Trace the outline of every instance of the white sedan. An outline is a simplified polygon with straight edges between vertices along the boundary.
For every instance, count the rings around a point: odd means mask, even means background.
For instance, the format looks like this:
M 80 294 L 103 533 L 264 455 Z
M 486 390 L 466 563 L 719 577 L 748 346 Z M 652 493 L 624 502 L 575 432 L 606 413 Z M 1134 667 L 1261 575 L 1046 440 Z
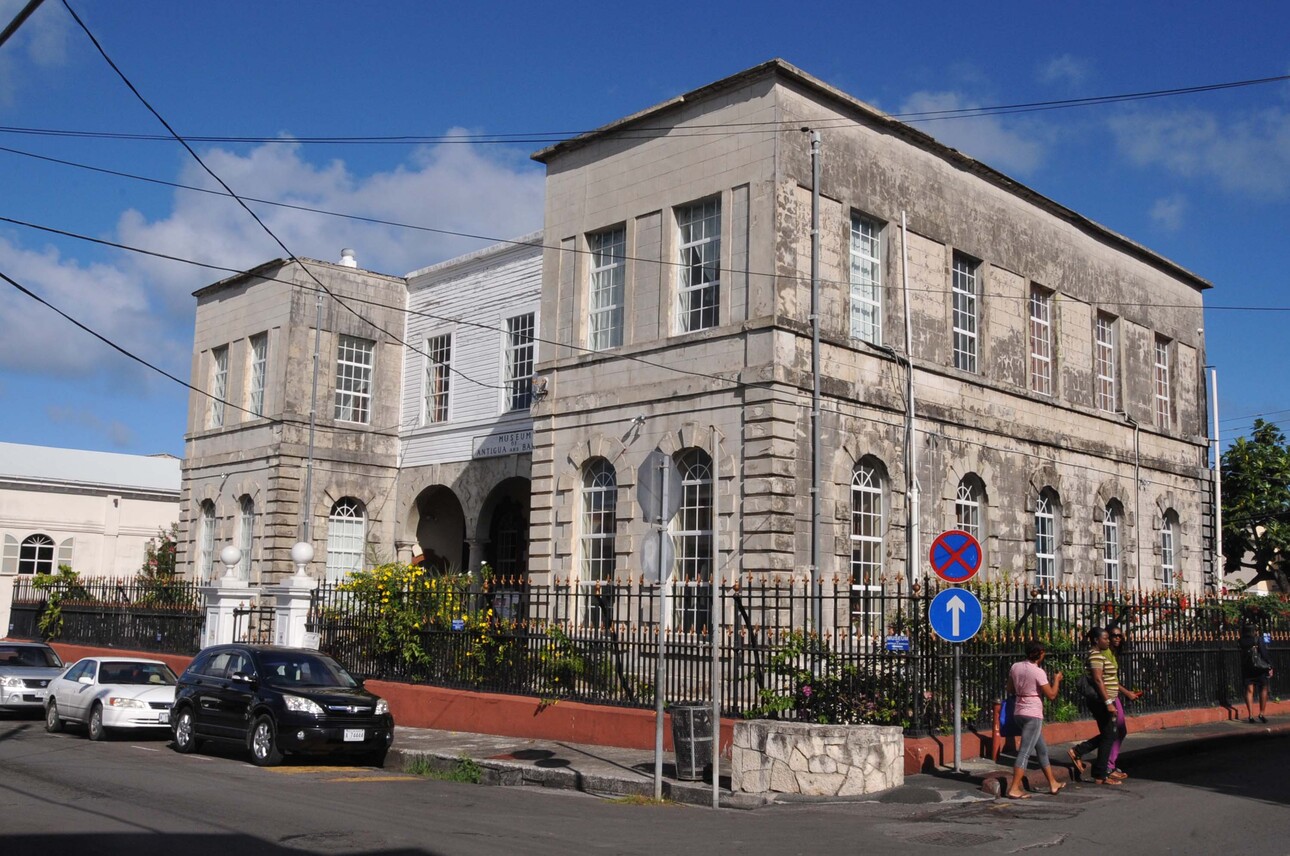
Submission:
M 112 730 L 168 729 L 170 710 L 174 702 L 177 677 L 164 662 L 122 657 L 89 657 L 79 661 L 49 683 L 45 709 L 45 729 L 51 733 L 61 731 L 66 722 L 85 723 L 91 740 L 104 740 Z

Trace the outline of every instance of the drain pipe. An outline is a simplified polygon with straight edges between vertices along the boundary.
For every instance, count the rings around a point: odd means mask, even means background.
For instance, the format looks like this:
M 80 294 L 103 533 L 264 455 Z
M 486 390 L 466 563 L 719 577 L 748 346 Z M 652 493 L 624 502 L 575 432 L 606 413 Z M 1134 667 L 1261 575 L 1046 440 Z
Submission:
M 811 530 L 810 551 L 811 621 L 817 633 L 822 631 L 820 578 L 821 516 L 821 464 L 820 460 L 821 432 L 820 308 L 819 303 L 820 211 L 820 156 L 821 134 L 804 127 L 811 135 L 812 194 L 811 211 L 811 292 L 810 319 L 812 331 L 812 417 L 811 458 L 812 480 L 811 491 Z
M 1140 516 L 1140 424 L 1126 410 L 1119 413 L 1134 430 L 1134 501 L 1135 536 L 1135 586 L 1141 591 L 1141 545 L 1143 526 Z
M 905 360 L 907 371 L 906 410 L 906 460 L 907 548 L 906 571 L 907 586 L 912 593 L 915 577 L 915 563 L 919 561 L 920 544 L 921 496 L 917 470 L 918 466 L 913 368 L 912 363 L 912 323 L 908 276 L 908 238 L 906 212 L 902 210 L 901 216 L 902 270 L 902 285 L 904 309 L 905 341 Z
M 1216 587 L 1225 574 L 1225 560 L 1222 539 L 1222 496 L 1221 449 L 1216 367 L 1209 365 L 1212 408 L 1212 431 L 1214 448 L 1213 455 L 1214 503 L 1214 525 L 1215 529 L 1214 544 L 1214 574 L 1211 582 Z
M 719 567 L 720 497 L 720 438 L 715 427 L 710 425 L 712 440 L 712 469 L 713 503 L 712 532 L 710 550 L 711 571 L 709 575 L 712 587 L 710 628 L 713 735 L 712 750 L 712 809 L 720 808 L 720 778 L 722 689 L 721 678 L 721 633 L 723 620 L 722 609 L 725 601 L 721 596 L 722 591 Z

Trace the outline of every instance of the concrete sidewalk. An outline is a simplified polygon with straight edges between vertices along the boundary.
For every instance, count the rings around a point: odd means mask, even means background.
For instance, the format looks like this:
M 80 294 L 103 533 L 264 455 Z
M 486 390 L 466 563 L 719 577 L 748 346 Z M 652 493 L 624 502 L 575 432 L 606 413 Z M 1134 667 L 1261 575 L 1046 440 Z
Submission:
M 386 766 L 401 770 L 417 764 L 446 774 L 460 770 L 464 758 L 478 767 L 482 784 L 514 786 L 524 785 L 574 790 L 598 796 L 652 798 L 654 794 L 654 755 L 652 750 L 628 749 L 543 740 L 399 727 Z M 1220 741 L 1258 740 L 1290 735 L 1290 716 L 1271 717 L 1266 725 L 1237 720 L 1133 733 L 1126 739 L 1120 765 L 1128 771 L 1160 755 L 1196 751 Z M 958 774 L 948 767 L 906 778 L 905 787 L 853 799 L 847 801 L 930 802 L 998 796 L 1011 774 L 1011 756 L 1001 755 L 997 764 L 987 759 L 965 759 Z M 712 784 L 677 780 L 670 752 L 664 754 L 663 798 L 691 805 L 711 806 Z M 777 802 L 804 802 L 811 798 L 733 793 L 729 790 L 728 760 L 723 759 L 721 802 L 722 807 L 751 809 Z M 1071 779 L 1067 751 L 1073 744 L 1050 745 L 1055 773 L 1061 782 Z M 1046 786 L 1039 770 L 1029 770 L 1028 788 L 1037 791 Z M 838 802 L 840 798 L 828 797 L 820 801 Z

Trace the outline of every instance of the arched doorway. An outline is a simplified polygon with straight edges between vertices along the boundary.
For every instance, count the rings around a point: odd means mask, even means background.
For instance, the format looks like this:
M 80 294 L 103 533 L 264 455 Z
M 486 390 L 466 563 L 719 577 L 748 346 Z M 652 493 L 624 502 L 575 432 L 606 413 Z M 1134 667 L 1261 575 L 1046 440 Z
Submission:
M 417 497 L 415 504 L 417 519 L 415 528 L 417 544 L 413 561 L 429 570 L 439 573 L 461 573 L 469 570 L 469 551 L 466 539 L 465 515 L 460 502 L 452 490 L 440 485 L 425 488 Z

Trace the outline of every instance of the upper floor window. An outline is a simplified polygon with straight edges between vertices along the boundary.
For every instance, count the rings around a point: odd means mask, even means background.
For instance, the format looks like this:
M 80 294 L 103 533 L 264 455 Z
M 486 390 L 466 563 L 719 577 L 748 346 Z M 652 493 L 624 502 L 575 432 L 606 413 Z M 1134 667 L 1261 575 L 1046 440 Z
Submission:
M 512 411 L 528 409 L 532 402 L 532 381 L 535 359 L 535 317 L 533 312 L 506 319 L 507 344 L 506 349 L 506 381 L 507 409 Z
M 1052 293 L 1032 284 L 1030 294 L 1029 306 L 1030 312 L 1029 336 L 1030 344 L 1030 388 L 1033 392 L 1047 396 L 1052 396 L 1053 359 Z
M 978 279 L 979 263 L 957 252 L 953 255 L 952 290 L 953 364 L 955 368 L 970 372 L 976 372 L 978 367 L 979 339 L 979 308 L 978 304 L 979 286 Z
M 242 497 L 240 501 L 239 546 L 241 557 L 239 567 L 239 575 L 241 579 L 249 581 L 254 545 L 255 508 L 253 499 L 249 495 Z
M 1118 503 L 1113 500 L 1105 506 L 1103 520 L 1103 544 L 1102 557 L 1104 584 L 1109 587 L 1119 587 L 1121 580 L 1121 524 L 1122 514 Z
M 1057 584 L 1059 571 L 1058 536 L 1057 528 L 1060 512 L 1060 501 L 1056 492 L 1051 489 L 1045 489 L 1039 496 L 1035 511 L 1035 533 L 1036 585 L 1049 586 Z
M 250 337 L 250 354 L 249 373 L 247 389 L 248 401 L 248 410 L 255 416 L 264 416 L 264 399 L 267 369 L 267 332 Z
M 591 234 L 588 238 L 591 261 L 589 305 L 589 347 L 593 350 L 603 350 L 621 346 L 623 337 L 626 229 L 621 227 Z
M 339 421 L 367 424 L 370 420 L 370 414 L 375 342 L 347 335 L 340 335 L 338 344 L 334 418 Z
M 426 365 L 423 412 L 423 423 L 428 424 L 438 424 L 446 422 L 449 417 L 449 398 L 452 349 L 452 334 L 441 334 L 427 339 L 425 365 Z
M 587 464 L 584 470 L 581 494 L 582 504 L 581 546 L 582 558 L 582 580 L 588 583 L 607 583 L 613 581 L 615 569 L 615 547 L 617 486 L 615 469 L 605 458 L 597 458 Z
M 222 346 L 211 350 L 212 364 L 207 428 L 221 428 L 224 423 L 228 373 L 228 346 Z
M 200 519 L 198 533 L 199 544 L 198 553 L 198 568 L 199 578 L 203 580 L 211 580 L 213 576 L 213 569 L 216 519 L 214 503 L 209 500 L 204 500 L 200 506 Z
M 348 573 L 361 571 L 365 544 L 365 511 L 360 501 L 347 496 L 334 504 L 328 520 L 326 564 L 326 579 L 331 580 L 342 580 Z
M 1163 588 L 1173 588 L 1177 586 L 1178 580 L 1178 573 L 1176 565 L 1176 542 L 1175 538 L 1177 523 L 1176 517 L 1172 511 L 1167 511 L 1162 518 L 1160 534 L 1160 581 Z
M 720 296 L 720 242 L 721 222 L 720 199 L 712 199 L 675 209 L 679 236 L 679 252 L 680 274 L 678 294 L 678 331 L 684 333 L 716 327 L 719 322 Z
M 882 333 L 881 226 L 878 222 L 854 213 L 851 222 L 850 255 L 850 319 L 851 337 L 875 344 L 881 344 Z
M 1118 372 L 1116 319 L 1112 316 L 1102 313 L 1098 313 L 1095 324 L 1095 352 L 1094 357 L 1096 380 L 1095 398 L 1098 409 L 1107 412 L 1116 412 L 1118 408 Z
M 37 533 L 27 537 L 21 543 L 18 566 L 18 573 L 26 575 L 39 574 L 51 574 L 55 572 L 54 561 L 55 542 L 49 536 Z
M 1170 375 L 1170 360 L 1169 341 L 1161 337 L 1156 337 L 1154 345 L 1154 369 L 1155 409 L 1156 427 L 1167 430 L 1171 424 Z

